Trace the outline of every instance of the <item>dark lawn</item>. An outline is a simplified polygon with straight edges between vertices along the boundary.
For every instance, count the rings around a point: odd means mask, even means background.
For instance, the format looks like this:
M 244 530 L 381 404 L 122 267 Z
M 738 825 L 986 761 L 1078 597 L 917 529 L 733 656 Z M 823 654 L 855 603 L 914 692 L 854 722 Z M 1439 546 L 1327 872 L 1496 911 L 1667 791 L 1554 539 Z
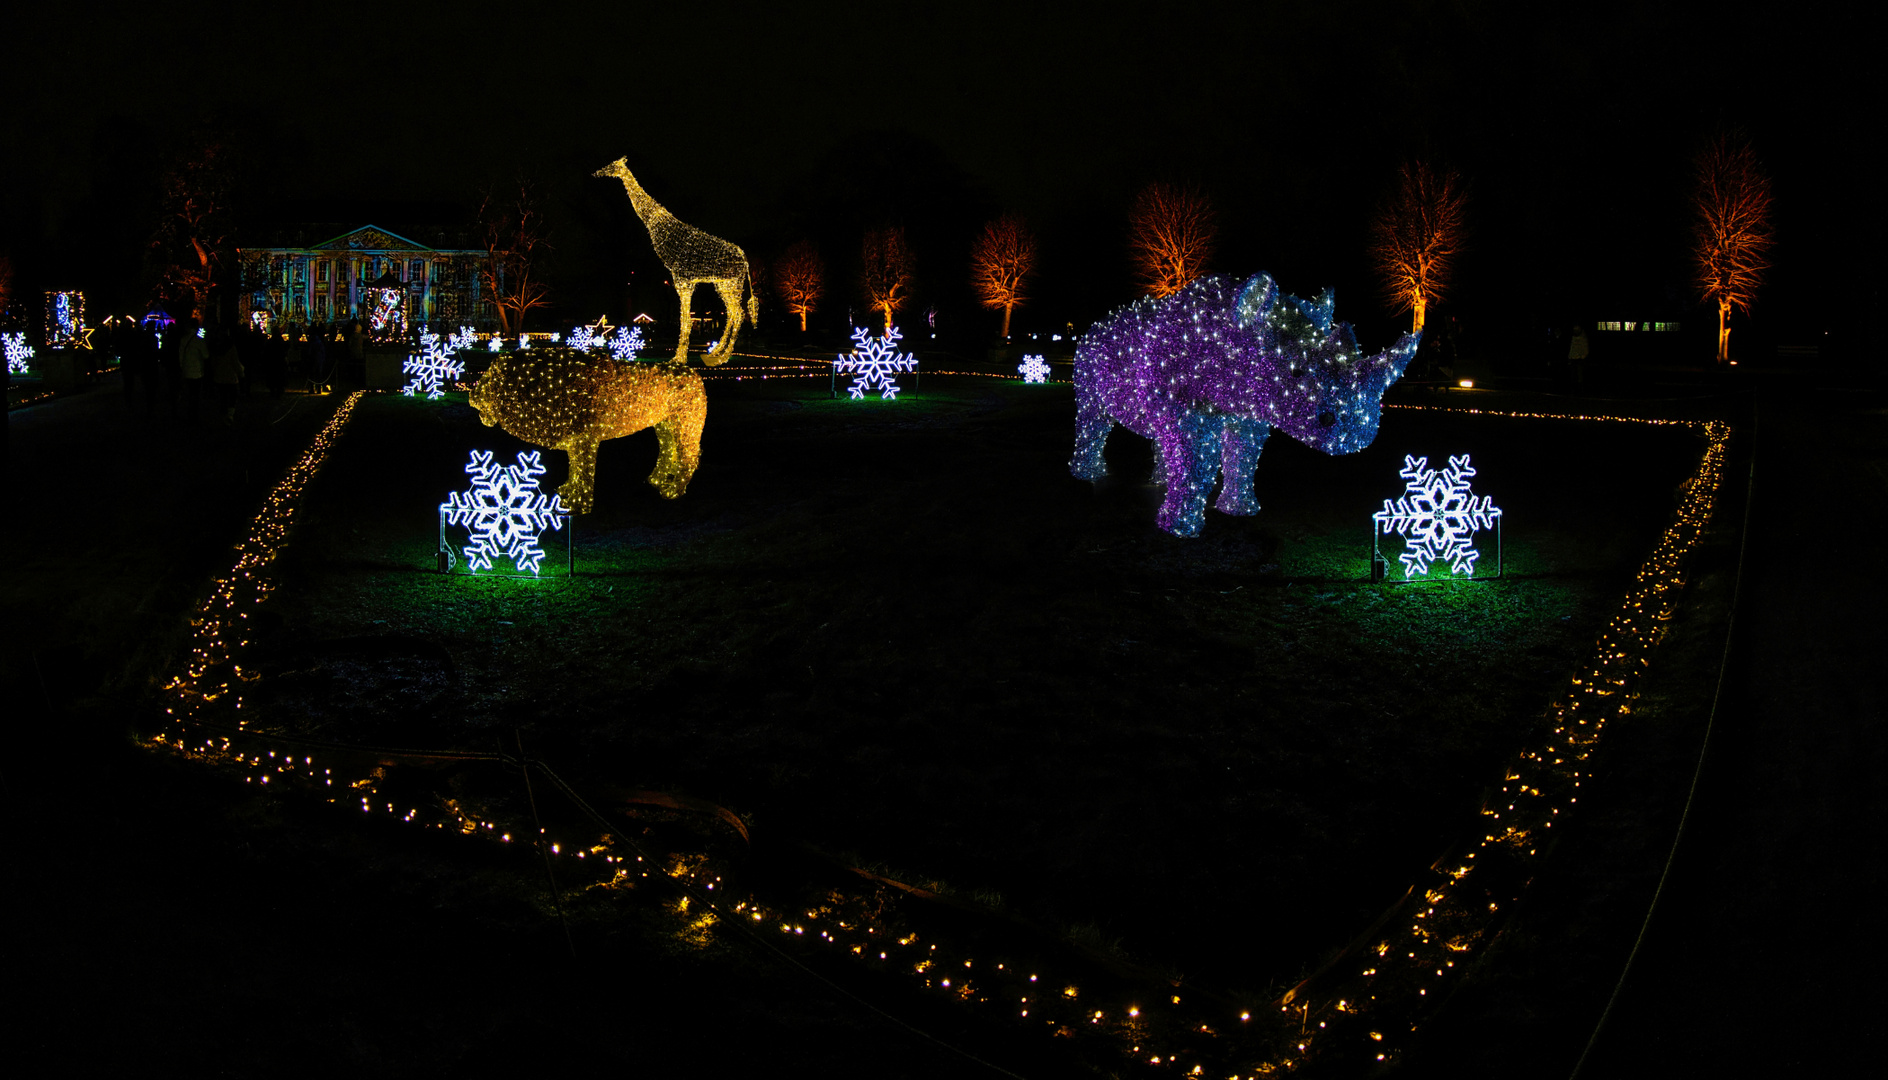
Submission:
M 576 523 L 577 577 L 563 577 L 561 536 L 548 533 L 545 581 L 432 574 L 437 502 L 463 487 L 469 449 L 529 450 L 459 405 L 380 396 L 365 401 L 312 490 L 257 650 L 251 722 L 352 742 L 489 749 L 520 727 L 534 750 L 576 782 L 680 791 L 736 808 L 760 832 L 795 837 L 849 860 L 986 903 L 1212 985 L 1253 989 L 1291 981 L 1365 925 L 1469 825 L 1485 786 L 1580 660 L 1673 508 L 1672 488 L 1693 469 L 1701 444 L 1683 430 L 1390 410 L 1370 451 L 1332 459 L 1275 436 L 1258 470 L 1259 517 L 1209 516 L 1201 539 L 1178 540 L 1156 531 L 1146 443 L 1118 430 L 1108 448 L 1115 475 L 1097 488 L 1070 478 L 1071 390 L 933 377 L 895 402 L 825 400 L 823 382 L 713 382 L 702 467 L 684 498 L 665 503 L 643 481 L 655 458 L 649 432 L 604 444 L 595 512 Z M 1367 583 L 1369 514 L 1397 492 L 1403 455 L 1475 454 L 1476 488 L 1507 511 L 1504 580 L 1413 585 Z M 548 489 L 563 480 L 563 454 L 546 452 Z

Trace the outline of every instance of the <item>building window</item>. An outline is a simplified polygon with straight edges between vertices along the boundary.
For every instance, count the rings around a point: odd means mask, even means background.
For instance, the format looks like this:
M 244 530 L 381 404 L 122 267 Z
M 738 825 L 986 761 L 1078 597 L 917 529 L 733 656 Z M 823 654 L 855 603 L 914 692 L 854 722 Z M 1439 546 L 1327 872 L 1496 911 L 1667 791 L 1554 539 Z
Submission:
M 330 260 L 322 259 L 316 261 L 316 279 L 318 283 L 325 284 L 329 282 L 330 264 Z
M 424 282 L 426 262 L 422 259 L 415 259 L 410 262 L 408 280 L 412 282 Z

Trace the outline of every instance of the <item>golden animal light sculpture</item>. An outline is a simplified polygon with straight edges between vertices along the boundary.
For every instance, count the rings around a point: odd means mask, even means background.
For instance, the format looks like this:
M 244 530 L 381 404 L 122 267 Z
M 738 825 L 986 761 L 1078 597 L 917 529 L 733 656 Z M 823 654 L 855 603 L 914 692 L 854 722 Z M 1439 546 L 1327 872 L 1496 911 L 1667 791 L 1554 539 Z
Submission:
M 622 363 L 610 357 L 553 345 L 500 356 L 479 380 L 468 397 L 484 422 L 537 445 L 569 454 L 569 477 L 558 493 L 574 513 L 589 513 L 594 507 L 594 480 L 599 443 L 653 427 L 658 437 L 658 461 L 648 480 L 664 498 L 682 496 L 698 464 L 707 404 L 701 374 L 681 364 Z
M 669 271 L 680 300 L 680 325 L 675 361 L 685 363 L 691 334 L 693 293 L 698 285 L 709 284 L 717 290 L 728 312 L 728 323 L 723 338 L 702 361 L 711 367 L 724 363 L 731 354 L 744 312 L 749 322 L 758 322 L 758 301 L 751 286 L 750 271 L 744 251 L 738 246 L 683 223 L 647 194 L 627 167 L 626 158 L 620 158 L 592 174 L 597 177 L 613 177 L 622 181 L 637 215 L 645 224 L 657 255 Z

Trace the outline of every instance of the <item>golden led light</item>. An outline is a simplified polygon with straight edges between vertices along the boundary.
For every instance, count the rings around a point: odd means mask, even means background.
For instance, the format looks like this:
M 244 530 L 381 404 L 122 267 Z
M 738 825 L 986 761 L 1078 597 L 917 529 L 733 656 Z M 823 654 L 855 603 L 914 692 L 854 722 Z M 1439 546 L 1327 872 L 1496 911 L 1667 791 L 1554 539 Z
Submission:
M 1466 188 L 1458 173 L 1433 168 L 1425 161 L 1406 163 L 1399 169 L 1396 190 L 1379 210 L 1371 226 L 1370 252 L 1386 291 L 1396 310 L 1412 312 L 1412 331 L 1422 330 L 1428 310 L 1441 298 L 1449 284 L 1453 262 L 1466 230 Z
M 648 480 L 665 499 L 682 496 L 697 467 L 707 404 L 701 374 L 681 364 L 629 364 L 563 347 L 548 347 L 499 357 L 474 387 L 468 398 L 487 426 L 495 426 L 536 445 L 565 451 L 570 457 L 569 477 L 558 493 L 565 505 L 578 514 L 593 510 L 596 457 L 600 442 L 653 427 L 658 437 L 658 460 Z
M 722 339 L 702 361 L 711 367 L 723 364 L 731 353 L 744 313 L 749 322 L 758 320 L 758 300 L 752 290 L 750 271 L 744 251 L 738 246 L 683 223 L 648 195 L 627 168 L 626 158 L 620 158 L 592 174 L 597 177 L 614 177 L 622 182 L 635 211 L 648 230 L 655 252 L 669 271 L 680 300 L 680 319 L 675 362 L 686 362 L 692 327 L 692 298 L 698 285 L 713 285 L 726 307 L 729 320 Z

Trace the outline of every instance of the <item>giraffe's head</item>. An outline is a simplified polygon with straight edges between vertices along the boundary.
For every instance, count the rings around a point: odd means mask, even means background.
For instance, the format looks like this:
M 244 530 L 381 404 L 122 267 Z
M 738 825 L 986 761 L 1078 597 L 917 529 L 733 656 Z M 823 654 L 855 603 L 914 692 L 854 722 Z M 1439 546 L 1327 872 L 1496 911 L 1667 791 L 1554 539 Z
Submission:
M 627 157 L 621 157 L 596 171 L 592 176 L 600 178 L 609 178 L 628 179 L 632 178 L 627 166 Z

